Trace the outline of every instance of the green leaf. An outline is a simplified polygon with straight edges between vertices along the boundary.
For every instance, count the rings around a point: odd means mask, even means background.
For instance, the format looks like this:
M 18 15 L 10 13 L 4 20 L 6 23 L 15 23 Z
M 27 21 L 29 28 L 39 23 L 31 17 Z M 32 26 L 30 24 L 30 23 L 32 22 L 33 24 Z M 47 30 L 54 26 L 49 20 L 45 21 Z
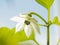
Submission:
M 47 9 L 51 7 L 53 2 L 55 1 L 53 0 L 36 0 L 36 2 L 40 4 L 46 8 L 47 8 Z
M 60 26 L 60 23 L 57 16 L 55 16 L 52 23 Z
M 9 29 L 11 28 L 3 27 L 1 28 L 0 29 L 0 45 L 18 45 L 18 42 L 29 41 L 27 40 L 32 40 L 36 42 L 35 40 L 34 31 L 32 31 L 32 33 L 29 38 L 27 37 L 24 31 L 25 30 L 23 30 L 19 32 L 15 32 L 15 28 Z
M 16 40 L 14 31 L 9 28 L 5 27 L 1 27 L 3 28 L 0 28 L 0 45 L 18 45 L 17 38 Z
M 16 32 L 16 37 L 18 41 L 18 42 L 23 41 L 30 40 L 34 40 L 34 31 L 32 31 L 32 33 L 29 38 L 27 37 L 23 29 L 22 31 L 18 32 Z
M 25 45 L 24 41 L 33 40 L 37 45 L 38 43 L 35 39 L 34 30 L 32 30 L 32 33 L 29 38 L 27 37 L 24 31 L 25 30 L 21 30 L 21 31 L 15 33 L 15 36 L 19 43 L 20 42 L 21 43 L 22 41 L 24 44 Z M 12 29 L 15 30 L 15 28 Z M 27 44 L 29 44 L 28 42 Z M 22 44 L 20 44 L 20 45 L 21 45 Z

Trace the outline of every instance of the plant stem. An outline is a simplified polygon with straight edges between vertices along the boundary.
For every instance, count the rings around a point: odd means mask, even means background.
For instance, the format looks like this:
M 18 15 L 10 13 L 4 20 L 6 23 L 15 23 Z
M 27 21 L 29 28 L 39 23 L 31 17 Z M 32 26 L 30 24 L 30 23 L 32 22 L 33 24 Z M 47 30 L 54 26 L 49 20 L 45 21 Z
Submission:
M 50 33 L 49 26 L 47 26 L 47 45 L 50 45 Z
M 47 27 L 47 25 L 41 24 L 37 24 L 38 26 L 42 26 Z
M 48 8 L 48 23 L 50 23 L 50 8 Z
M 50 8 L 48 8 L 48 21 L 47 32 L 47 45 L 50 45 L 50 29 L 49 31 L 50 25 Z
M 41 45 L 35 40 L 34 38 L 34 42 L 38 45 Z
M 38 14 L 34 12 L 31 12 L 27 15 L 29 15 L 33 14 L 37 16 L 47 24 L 47 22 L 43 17 Z

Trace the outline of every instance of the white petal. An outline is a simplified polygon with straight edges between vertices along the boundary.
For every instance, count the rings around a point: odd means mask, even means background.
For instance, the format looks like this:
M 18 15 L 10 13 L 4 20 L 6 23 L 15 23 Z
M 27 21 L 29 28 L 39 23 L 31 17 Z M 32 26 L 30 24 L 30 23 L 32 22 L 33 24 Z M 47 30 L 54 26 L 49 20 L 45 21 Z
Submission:
M 20 42 L 17 44 L 22 45 L 38 45 L 32 40 L 28 40 L 26 41 Z
M 31 17 L 27 15 L 22 14 L 24 15 L 19 15 L 20 18 L 24 18 L 26 20 L 30 20 Z
M 20 14 L 19 17 L 22 18 L 26 18 L 26 15 L 24 15 Z
M 33 29 L 32 29 L 31 25 L 25 25 L 24 31 L 25 31 L 27 38 L 28 36 L 28 39 L 31 34 Z
M 23 30 L 25 25 L 23 24 L 25 23 L 18 23 L 16 26 L 16 32 Z
M 23 18 L 18 17 L 20 16 L 16 16 L 10 19 L 11 20 L 17 22 L 24 22 L 26 20 Z
M 39 33 L 40 33 L 40 29 L 36 22 L 33 22 L 32 20 L 31 24 L 34 30 L 38 32 Z
M 37 23 L 38 22 L 35 18 L 31 18 L 31 22 L 32 21 Z

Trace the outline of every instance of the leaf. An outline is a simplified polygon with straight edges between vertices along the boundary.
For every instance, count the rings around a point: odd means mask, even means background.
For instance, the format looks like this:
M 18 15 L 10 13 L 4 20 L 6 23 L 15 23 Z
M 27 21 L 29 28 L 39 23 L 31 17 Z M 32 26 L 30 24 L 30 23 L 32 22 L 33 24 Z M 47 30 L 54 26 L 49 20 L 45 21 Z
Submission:
M 24 31 L 25 30 L 23 30 L 19 32 L 15 33 L 15 28 L 9 29 L 11 28 L 3 27 L 1 28 L 0 29 L 0 45 L 18 45 L 18 42 L 22 42 L 30 40 L 36 41 L 35 40 L 34 36 L 35 38 L 34 33 L 34 31 L 32 31 L 32 33 L 28 39 Z M 28 44 L 28 43 L 27 42 L 27 44 Z
M 52 23 L 60 26 L 60 23 L 57 16 L 55 16 Z
M 0 45 L 18 45 L 17 39 L 15 37 L 14 31 L 9 28 L 5 27 L 1 27 L 3 28 L 0 28 Z
M 56 15 L 53 20 L 53 23 L 58 23 L 58 17 Z
M 29 38 L 28 39 L 24 31 L 24 30 L 19 31 L 21 32 L 16 32 L 16 37 L 18 41 L 18 42 L 23 41 L 30 40 L 34 40 L 34 33 L 33 31 Z
M 53 2 L 55 1 L 53 0 L 36 0 L 36 2 L 40 4 L 46 8 L 47 8 L 47 9 L 51 7 Z

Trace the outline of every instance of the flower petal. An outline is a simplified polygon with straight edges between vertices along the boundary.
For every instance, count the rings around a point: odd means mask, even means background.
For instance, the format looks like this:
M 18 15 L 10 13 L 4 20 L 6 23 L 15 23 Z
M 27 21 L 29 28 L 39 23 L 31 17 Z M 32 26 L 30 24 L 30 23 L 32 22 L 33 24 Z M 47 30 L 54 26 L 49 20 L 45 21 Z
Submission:
M 20 18 L 24 18 L 26 20 L 30 20 L 31 18 L 31 17 L 25 14 L 21 15 L 19 15 Z
M 22 45 L 38 45 L 32 40 L 28 40 L 26 41 L 20 42 L 17 44 Z
M 38 22 L 35 18 L 31 18 L 30 20 L 37 23 Z
M 26 15 L 20 14 L 19 17 L 22 18 L 26 18 Z
M 16 26 L 16 32 L 23 30 L 25 25 L 23 24 L 25 23 L 18 23 Z
M 10 19 L 11 20 L 17 22 L 24 22 L 26 20 L 23 18 L 18 17 L 20 16 L 16 16 Z
M 25 31 L 27 38 L 28 36 L 28 39 L 31 34 L 33 29 L 32 29 L 31 25 L 25 25 L 24 31 Z
M 40 29 L 36 22 L 31 21 L 31 26 L 32 24 L 33 29 L 39 33 L 40 33 Z

